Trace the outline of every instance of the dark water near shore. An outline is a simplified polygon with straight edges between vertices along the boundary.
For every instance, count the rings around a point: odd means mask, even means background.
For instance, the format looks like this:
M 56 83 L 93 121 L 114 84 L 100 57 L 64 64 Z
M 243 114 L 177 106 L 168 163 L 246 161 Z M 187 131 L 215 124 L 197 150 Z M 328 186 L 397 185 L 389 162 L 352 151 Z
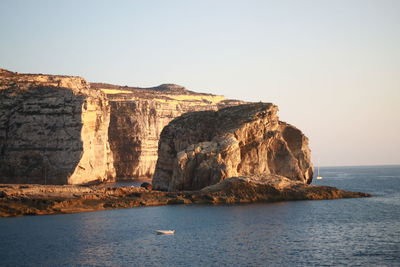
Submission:
M 370 167 L 343 167 L 321 168 L 322 180 L 315 181 L 314 184 L 328 185 L 354 191 L 361 191 L 374 194 L 374 198 L 287 202 L 278 203 L 223 206 L 185 205 L 136 208 L 76 214 L 45 216 L 12 218 L 0 218 L 0 266 L 7 266 L 400 266 L 400 166 L 372 166 Z M 154 233 L 154 229 L 176 229 L 175 236 L 161 236 Z

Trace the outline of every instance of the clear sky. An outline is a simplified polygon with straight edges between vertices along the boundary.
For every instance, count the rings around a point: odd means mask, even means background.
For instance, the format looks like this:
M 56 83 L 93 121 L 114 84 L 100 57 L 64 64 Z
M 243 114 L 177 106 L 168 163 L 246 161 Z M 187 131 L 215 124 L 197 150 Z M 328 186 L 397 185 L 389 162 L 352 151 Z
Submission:
M 221 94 L 227 97 L 252 101 L 274 102 L 280 109 L 280 118 L 300 128 L 310 139 L 314 162 L 323 165 L 351 165 L 400 164 L 400 1 L 394 0 L 240 0 L 201 0 L 83 1 L 0 0 L 0 67 L 19 72 L 61 74 L 82 76 L 89 81 L 147 87 L 167 83 L 176 83 L 195 91 Z

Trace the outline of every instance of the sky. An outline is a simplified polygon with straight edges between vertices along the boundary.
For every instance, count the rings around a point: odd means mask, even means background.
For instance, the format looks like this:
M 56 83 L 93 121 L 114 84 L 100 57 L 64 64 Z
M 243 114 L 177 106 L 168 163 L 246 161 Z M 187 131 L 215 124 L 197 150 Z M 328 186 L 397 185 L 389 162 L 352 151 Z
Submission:
M 240 100 L 271 102 L 279 106 L 280 119 L 296 126 L 309 138 L 314 164 L 326 166 L 400 164 L 400 1 L 394 0 L 245 0 L 170 0 L 114 1 L 88 0 L 82 1 L 0 0 L 0 67 L 18 72 L 74 75 L 83 77 L 89 81 L 144 87 L 150 87 L 165 83 L 176 83 L 194 91 L 212 93 Z

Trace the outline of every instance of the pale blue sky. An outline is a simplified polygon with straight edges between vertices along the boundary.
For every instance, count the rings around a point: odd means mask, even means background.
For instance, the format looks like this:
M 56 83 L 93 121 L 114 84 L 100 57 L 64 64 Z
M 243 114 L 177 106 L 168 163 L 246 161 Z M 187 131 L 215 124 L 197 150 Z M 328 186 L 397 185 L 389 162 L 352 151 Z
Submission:
M 176 83 L 196 91 L 221 94 L 227 97 L 253 101 L 273 102 L 280 107 L 280 118 L 300 128 L 309 137 L 315 163 L 319 159 L 321 165 L 347 165 L 400 164 L 400 1 L 378 0 L 278 0 L 274 1 L 260 0 L 225 1 L 220 0 L 106 1 L 37 1 L 0 0 L 0 67 L 20 72 L 77 75 L 92 81 L 146 87 L 166 83 Z

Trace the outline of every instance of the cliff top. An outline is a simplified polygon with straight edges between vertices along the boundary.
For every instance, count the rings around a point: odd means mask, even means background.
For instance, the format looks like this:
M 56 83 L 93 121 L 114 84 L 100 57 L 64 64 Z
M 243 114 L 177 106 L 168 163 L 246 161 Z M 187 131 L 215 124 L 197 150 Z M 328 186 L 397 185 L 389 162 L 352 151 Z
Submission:
M 0 75 L 3 75 L 1 76 L 6 75 L 11 75 L 15 74 L 15 73 L 5 69 L 0 68 Z
M 164 103 L 165 102 L 178 104 L 183 103 L 191 105 L 198 105 L 203 106 L 205 105 L 216 104 L 222 107 L 236 104 L 245 103 L 242 101 L 225 99 L 224 96 L 205 93 L 200 93 L 189 90 L 182 86 L 174 84 L 162 84 L 158 86 L 146 88 L 127 86 L 123 86 L 104 83 L 89 83 L 83 78 L 75 76 L 40 74 L 29 74 L 14 72 L 0 68 L 0 90 L 8 89 L 19 90 L 28 90 L 37 87 L 59 87 L 68 88 L 76 93 L 80 93 L 92 95 L 105 94 L 110 101 L 131 101 L 147 99 Z
M 150 93 L 159 94 L 157 93 L 176 94 L 202 94 L 191 91 L 188 90 L 184 87 L 179 85 L 173 84 L 163 84 L 158 86 L 146 88 L 141 87 L 127 86 L 128 85 L 123 86 L 104 83 L 89 83 L 93 89 L 102 90 L 109 94 L 125 94 L 145 92 Z
M 0 69 L 0 90 L 10 89 L 15 90 L 20 90 L 24 91 L 28 90 L 32 88 L 43 87 L 54 87 L 67 88 L 77 93 L 90 94 L 89 85 L 83 78 L 76 76 L 57 75 L 41 74 L 29 74 L 14 72 L 4 69 Z
M 27 76 L 34 77 L 38 77 L 42 76 L 55 77 L 66 78 L 70 78 L 83 79 L 83 78 L 79 76 L 63 75 L 48 74 L 38 73 L 24 73 L 14 72 L 6 69 L 0 68 L 0 79 L 3 77 L 20 76 L 24 76 L 29 77 Z
M 0 82 L 1 88 L 6 87 L 3 85 L 16 84 L 22 89 L 35 86 L 49 86 L 62 87 L 62 80 L 70 80 L 81 81 L 88 87 L 97 91 L 102 91 L 109 95 L 122 95 L 130 94 L 145 95 L 151 93 L 155 94 L 182 95 L 212 95 L 210 94 L 204 94 L 191 91 L 182 86 L 174 84 L 164 84 L 154 87 L 146 88 L 123 86 L 115 85 L 104 83 L 88 83 L 82 78 L 78 76 L 57 75 L 37 73 L 38 74 L 13 72 L 5 69 L 0 68 Z
M 91 88 L 104 91 L 107 94 L 133 94 L 131 93 L 140 94 L 166 95 L 198 95 L 213 96 L 217 95 L 206 93 L 200 93 L 188 90 L 183 86 L 175 84 L 162 84 L 158 86 L 145 88 L 146 87 L 123 86 L 104 83 L 90 83 Z
M 191 91 L 182 86 L 174 84 L 164 84 L 154 87 L 145 88 L 139 87 L 122 86 L 103 83 L 91 83 L 91 88 L 94 89 L 99 90 L 106 94 L 111 101 L 129 101 L 143 99 L 154 100 L 160 102 L 166 102 L 179 104 L 184 102 L 193 105 L 225 104 L 226 100 L 224 96 Z

